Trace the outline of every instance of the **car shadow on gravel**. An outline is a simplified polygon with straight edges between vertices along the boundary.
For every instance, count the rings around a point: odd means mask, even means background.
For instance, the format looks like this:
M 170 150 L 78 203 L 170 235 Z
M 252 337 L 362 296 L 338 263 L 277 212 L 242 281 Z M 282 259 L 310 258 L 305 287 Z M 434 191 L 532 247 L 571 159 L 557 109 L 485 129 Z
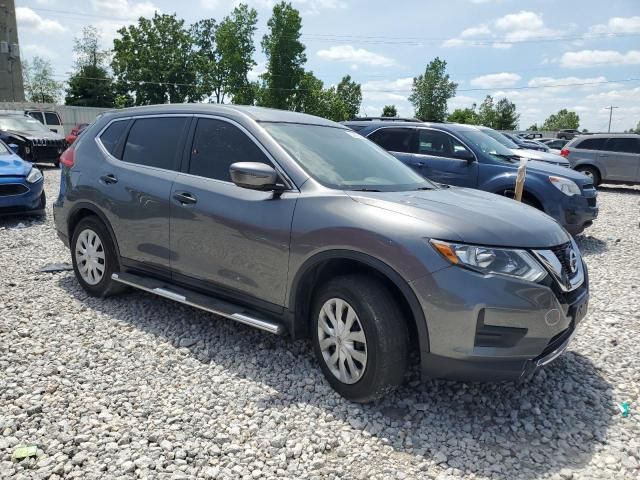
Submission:
M 80 287 L 72 275 L 62 274 L 57 282 L 60 288 L 88 308 L 153 335 L 186 352 L 202 363 L 222 367 L 231 377 L 245 378 L 268 387 L 265 393 L 255 396 L 253 401 L 259 409 L 297 409 L 302 403 L 323 411 L 354 434 L 374 438 L 405 456 L 410 465 L 426 464 L 429 470 L 456 468 L 450 472 L 453 477 L 474 474 L 480 478 L 533 479 L 559 472 L 563 468 L 577 469 L 589 463 L 597 448 L 605 439 L 615 411 L 612 387 L 588 358 L 574 351 L 568 351 L 554 363 L 538 371 L 524 383 L 469 383 L 430 379 L 421 381 L 416 367 L 410 370 L 404 385 L 392 394 L 373 404 L 361 405 L 346 401 L 329 387 L 314 359 L 309 343 L 275 336 L 142 292 L 133 292 L 105 299 L 90 298 Z
M 607 242 L 598 238 L 594 237 L 590 235 L 580 235 L 575 237 L 575 240 L 583 256 L 587 257 L 591 255 L 604 253 L 608 251 L 609 249 Z

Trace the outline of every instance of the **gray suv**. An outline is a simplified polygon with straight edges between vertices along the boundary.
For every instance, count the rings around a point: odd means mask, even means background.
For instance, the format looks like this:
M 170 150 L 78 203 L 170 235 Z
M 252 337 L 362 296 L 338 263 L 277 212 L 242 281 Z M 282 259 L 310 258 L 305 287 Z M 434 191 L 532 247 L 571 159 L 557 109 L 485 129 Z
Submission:
M 603 182 L 629 184 L 640 183 L 640 134 L 593 134 L 588 136 L 580 136 L 570 141 L 561 151 L 561 155 L 567 158 L 572 168 L 585 174 L 593 179 L 593 183 L 597 185 Z
M 361 403 L 377 399 L 402 382 L 412 351 L 416 351 L 423 371 L 430 376 L 480 380 L 520 379 L 561 355 L 586 311 L 589 292 L 587 271 L 576 244 L 565 230 L 546 214 L 498 195 L 463 188 L 439 186 L 425 179 L 381 148 L 340 124 L 298 113 L 250 107 L 191 104 L 126 109 L 103 115 L 63 154 L 60 193 L 53 210 L 59 236 L 69 248 L 79 284 L 92 296 L 105 296 L 133 287 L 273 333 L 311 340 L 319 363 L 330 384 L 344 397 Z

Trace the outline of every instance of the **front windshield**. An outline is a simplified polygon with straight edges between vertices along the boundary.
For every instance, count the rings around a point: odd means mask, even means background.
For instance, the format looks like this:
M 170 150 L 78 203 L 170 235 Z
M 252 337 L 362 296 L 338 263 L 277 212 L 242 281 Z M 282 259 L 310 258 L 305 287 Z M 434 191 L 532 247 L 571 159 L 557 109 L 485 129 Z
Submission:
M 492 158 L 499 161 L 505 161 L 511 163 L 515 161 L 514 158 L 515 156 L 513 152 L 502 144 L 484 132 L 479 130 L 460 130 L 455 132 L 464 139 L 477 147 L 484 153 L 488 155 Z
M 269 133 L 301 166 L 308 174 L 326 187 L 345 190 L 386 191 L 400 191 L 437 188 L 434 184 L 425 179 L 394 157 L 367 139 L 350 130 L 339 128 L 315 125 L 266 122 L 262 124 Z
M 41 132 L 50 132 L 37 120 L 32 118 L 26 117 L 0 117 L 0 130 L 14 130 L 18 131 Z
M 516 149 L 520 148 L 516 143 L 503 134 L 492 129 L 481 129 L 480 131 L 485 134 L 489 136 L 507 148 L 512 149 Z

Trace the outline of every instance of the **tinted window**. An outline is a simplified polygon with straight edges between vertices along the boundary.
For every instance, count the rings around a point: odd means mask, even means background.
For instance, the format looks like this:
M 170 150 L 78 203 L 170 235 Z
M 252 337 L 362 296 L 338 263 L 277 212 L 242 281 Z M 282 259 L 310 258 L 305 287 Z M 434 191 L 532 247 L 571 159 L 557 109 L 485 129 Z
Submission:
M 166 117 L 164 118 L 147 118 L 135 120 L 126 141 L 122 160 L 126 162 L 170 170 L 177 170 L 177 155 L 180 141 L 186 123 L 188 119 L 184 117 Z
M 459 152 L 468 151 L 468 149 L 460 142 L 449 134 L 439 131 L 419 129 L 418 149 L 418 153 L 428 155 L 447 157 L 451 157 L 455 158 Z
M 575 147 L 576 148 L 592 150 L 603 150 L 606 138 L 588 138 L 578 143 Z
M 29 112 L 28 115 L 42 123 L 44 123 L 44 121 L 43 116 L 41 112 Z
M 255 162 L 272 164 L 256 144 L 243 132 L 235 126 L 225 121 L 210 119 L 199 119 L 195 132 L 191 152 L 191 159 L 189 169 L 189 174 L 226 181 L 231 181 L 229 170 L 231 164 L 239 162 Z
M 60 125 L 60 121 L 59 118 L 57 114 L 52 112 L 44 112 L 46 123 L 48 125 Z
M 406 128 L 384 128 L 378 130 L 371 134 L 368 138 L 376 143 L 387 151 L 409 153 L 415 152 L 415 148 L 413 144 L 414 133 L 414 129 Z
M 116 149 L 120 141 L 122 136 L 125 132 L 129 121 L 124 121 L 117 121 L 111 124 L 103 133 L 100 137 L 101 142 L 109 153 L 115 157 L 118 157 Z
M 605 150 L 610 151 L 625 153 L 640 153 L 640 148 L 638 143 L 638 139 L 634 138 L 627 138 L 613 137 L 609 138 L 605 146 Z

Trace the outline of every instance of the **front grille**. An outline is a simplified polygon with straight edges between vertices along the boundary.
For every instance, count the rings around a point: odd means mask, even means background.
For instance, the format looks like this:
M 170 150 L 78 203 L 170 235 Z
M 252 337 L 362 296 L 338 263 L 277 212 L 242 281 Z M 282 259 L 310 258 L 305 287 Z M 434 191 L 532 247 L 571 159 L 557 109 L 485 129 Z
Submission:
M 561 264 L 564 272 L 571 278 L 571 275 L 568 273 L 571 272 L 570 266 L 570 262 L 569 257 L 567 253 L 569 248 L 570 248 L 572 243 L 568 242 L 564 244 L 556 247 L 552 247 L 551 249 Z
M 29 191 L 27 187 L 21 184 L 0 184 L 0 196 L 9 196 L 20 195 L 25 193 Z

